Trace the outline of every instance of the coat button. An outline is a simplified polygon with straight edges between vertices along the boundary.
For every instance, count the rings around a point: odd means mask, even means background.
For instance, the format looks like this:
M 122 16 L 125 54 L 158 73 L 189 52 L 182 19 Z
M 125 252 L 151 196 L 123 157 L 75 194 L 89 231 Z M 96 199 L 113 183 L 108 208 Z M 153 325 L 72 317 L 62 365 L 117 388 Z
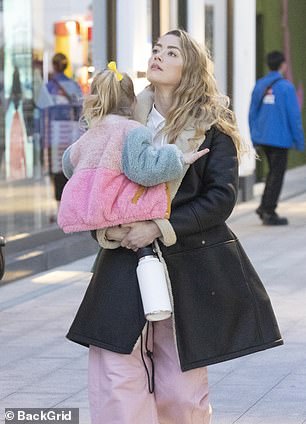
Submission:
M 206 242 L 204 241 L 206 240 L 203 240 L 201 242 L 203 246 Z
M 212 291 L 211 294 L 213 297 L 215 295 L 215 291 Z

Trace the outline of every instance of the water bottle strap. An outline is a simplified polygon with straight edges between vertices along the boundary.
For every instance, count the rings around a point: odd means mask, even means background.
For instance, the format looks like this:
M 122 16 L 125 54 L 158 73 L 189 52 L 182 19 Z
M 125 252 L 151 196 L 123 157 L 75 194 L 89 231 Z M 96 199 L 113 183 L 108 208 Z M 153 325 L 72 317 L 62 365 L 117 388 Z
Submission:
M 173 306 L 173 297 L 171 283 L 168 271 L 167 265 L 164 259 L 159 245 L 157 239 L 155 239 L 154 242 L 154 247 L 159 260 L 162 264 L 164 269 L 169 295 L 172 308 L 173 312 L 174 311 Z
M 151 325 L 152 331 L 152 347 L 153 345 L 154 330 L 153 323 L 148 321 L 146 325 L 147 326 L 146 331 L 145 342 L 145 346 L 146 354 L 149 359 L 151 363 L 151 377 L 149 372 L 148 367 L 145 361 L 143 349 L 143 335 L 141 332 L 141 356 L 146 372 L 148 380 L 148 385 L 149 393 L 154 393 L 155 383 L 155 372 L 153 356 L 153 351 L 149 350 L 148 344 L 149 336 L 149 330 Z
M 154 239 L 154 247 L 157 254 L 158 258 L 163 265 L 166 277 L 169 295 L 173 313 L 172 314 L 173 332 L 175 343 L 175 347 L 178 361 L 180 362 L 180 359 L 177 346 L 176 331 L 175 326 L 175 322 L 174 305 L 173 296 L 170 278 L 168 271 L 167 265 L 164 258 L 163 257 L 159 244 L 158 239 Z

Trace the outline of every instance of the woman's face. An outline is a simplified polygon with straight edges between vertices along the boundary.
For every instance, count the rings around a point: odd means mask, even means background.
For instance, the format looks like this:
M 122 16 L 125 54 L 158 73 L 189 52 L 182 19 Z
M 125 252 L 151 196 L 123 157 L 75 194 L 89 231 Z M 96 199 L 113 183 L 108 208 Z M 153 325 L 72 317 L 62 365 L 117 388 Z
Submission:
M 182 76 L 183 60 L 180 38 L 171 34 L 170 34 L 162 36 L 154 46 L 148 63 L 147 78 L 155 87 L 161 86 L 165 86 L 173 88 L 173 90 L 179 85 Z

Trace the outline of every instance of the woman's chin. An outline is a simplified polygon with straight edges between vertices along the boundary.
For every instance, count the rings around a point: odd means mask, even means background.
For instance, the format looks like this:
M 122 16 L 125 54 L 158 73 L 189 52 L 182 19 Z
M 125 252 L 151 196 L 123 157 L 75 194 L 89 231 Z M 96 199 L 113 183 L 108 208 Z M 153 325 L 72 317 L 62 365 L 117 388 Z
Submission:
M 148 73 L 147 74 L 147 79 L 150 83 L 155 84 L 162 83 L 162 79 L 160 75 L 157 74 L 157 71 L 156 73 L 152 72 Z

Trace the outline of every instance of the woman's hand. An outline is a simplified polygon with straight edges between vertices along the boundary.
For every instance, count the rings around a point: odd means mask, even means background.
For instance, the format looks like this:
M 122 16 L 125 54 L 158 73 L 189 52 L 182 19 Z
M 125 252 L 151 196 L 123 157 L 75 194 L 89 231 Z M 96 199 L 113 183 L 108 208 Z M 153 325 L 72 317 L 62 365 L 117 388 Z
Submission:
M 116 226 L 108 228 L 105 233 L 107 240 L 112 241 L 117 241 L 121 242 L 129 232 L 130 230 L 130 225 L 124 227 L 120 226 Z
M 126 235 L 121 242 L 121 246 L 136 251 L 140 248 L 144 247 L 150 244 L 157 238 L 161 236 L 160 230 L 156 223 L 152 221 L 143 221 L 124 225 L 122 225 L 122 229 L 130 228 L 129 232 Z

